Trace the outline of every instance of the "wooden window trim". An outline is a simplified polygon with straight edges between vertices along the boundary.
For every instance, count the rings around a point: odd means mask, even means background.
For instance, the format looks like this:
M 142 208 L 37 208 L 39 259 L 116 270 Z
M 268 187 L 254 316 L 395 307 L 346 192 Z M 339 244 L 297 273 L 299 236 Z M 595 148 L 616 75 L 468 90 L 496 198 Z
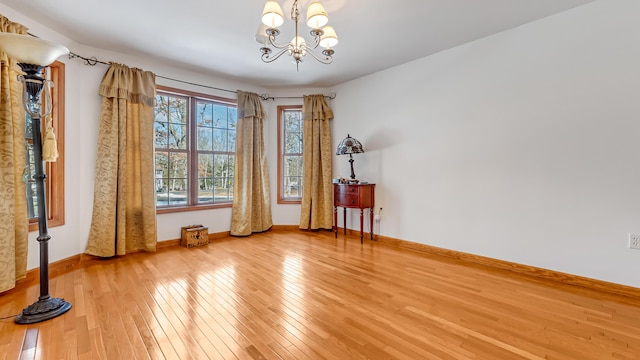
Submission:
M 285 198 L 283 193 L 284 187 L 284 153 L 283 148 L 284 144 L 284 131 L 283 116 L 284 110 L 301 110 L 303 105 L 284 105 L 277 107 L 278 119 L 278 142 L 278 171 L 277 204 L 301 204 L 301 199 L 293 199 Z
M 52 121 L 57 143 L 59 156 L 55 162 L 45 162 L 45 172 L 47 176 L 47 181 L 45 181 L 48 228 L 65 225 L 64 186 L 64 137 L 65 131 L 64 127 L 65 81 L 65 64 L 57 61 L 49 66 L 51 79 L 54 83 L 51 96 L 52 100 Z M 38 231 L 38 218 L 29 219 L 29 231 Z M 47 126 L 43 120 L 42 127 Z
M 163 214 L 205 210 L 225 208 L 231 208 L 234 202 L 225 202 L 227 203 L 205 204 L 199 204 L 176 206 L 166 206 L 158 207 L 156 204 L 156 214 Z M 158 85 L 156 90 L 178 96 L 185 96 L 189 98 L 193 98 L 219 102 L 229 104 L 237 105 L 237 101 L 232 99 L 185 90 L 166 86 Z M 189 140 L 188 148 L 190 148 L 191 143 L 189 142 L 193 139 L 194 133 L 191 132 L 196 130 L 194 124 L 190 123 L 188 132 Z M 195 166 L 195 170 L 197 174 L 197 165 L 192 161 L 191 156 L 188 156 L 188 168 L 190 172 L 194 171 L 193 167 Z M 195 189 L 192 183 L 193 177 L 188 178 L 189 184 L 189 192 L 195 191 L 197 197 L 197 189 Z M 195 103 L 189 100 L 189 111 L 196 111 L 191 107 L 195 107 Z M 188 196 L 194 196 L 192 193 Z M 190 149 L 187 153 L 189 154 Z

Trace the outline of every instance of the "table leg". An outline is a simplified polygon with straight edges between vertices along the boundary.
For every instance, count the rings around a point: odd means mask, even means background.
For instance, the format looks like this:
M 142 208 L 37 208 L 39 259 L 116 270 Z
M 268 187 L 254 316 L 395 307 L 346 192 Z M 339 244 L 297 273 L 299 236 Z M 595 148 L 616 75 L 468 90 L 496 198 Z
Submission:
M 343 208 L 343 221 L 344 235 L 348 234 L 347 233 L 346 224 L 346 208 Z
M 335 236 L 337 239 L 338 234 L 337 217 L 337 206 L 334 206 L 334 230 Z
M 370 217 L 370 239 L 373 240 L 373 235 L 374 215 L 373 208 L 371 208 L 369 209 Z
M 360 210 L 360 233 L 361 243 L 363 243 L 363 216 L 364 210 L 362 207 Z

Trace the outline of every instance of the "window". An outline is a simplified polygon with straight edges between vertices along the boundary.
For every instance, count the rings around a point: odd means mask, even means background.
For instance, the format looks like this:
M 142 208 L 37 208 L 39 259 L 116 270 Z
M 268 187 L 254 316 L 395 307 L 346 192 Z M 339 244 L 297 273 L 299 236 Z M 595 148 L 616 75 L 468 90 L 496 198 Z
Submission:
M 302 196 L 302 175 L 303 165 L 302 161 L 303 143 L 303 131 L 302 106 L 278 106 L 278 127 L 279 131 L 278 144 L 279 159 L 278 166 L 278 203 L 300 203 Z
M 218 207 L 231 205 L 233 198 L 233 186 L 237 117 L 237 108 L 234 100 L 220 98 L 163 87 L 159 87 L 156 102 L 154 127 L 155 137 L 155 149 L 156 207 L 162 212 Z
M 45 77 L 54 83 L 51 89 L 52 109 L 51 114 L 52 125 L 56 134 L 59 157 L 56 162 L 46 162 L 44 171 L 47 177 L 45 183 L 47 214 L 49 227 L 64 225 L 64 90 L 65 68 L 63 63 L 57 61 L 46 68 Z M 26 192 L 29 223 L 29 230 L 35 232 L 38 228 L 38 204 L 34 177 L 35 173 L 35 166 L 30 116 L 27 113 L 25 124 L 25 136 L 27 159 Z M 46 121 L 42 118 L 42 133 L 44 137 Z

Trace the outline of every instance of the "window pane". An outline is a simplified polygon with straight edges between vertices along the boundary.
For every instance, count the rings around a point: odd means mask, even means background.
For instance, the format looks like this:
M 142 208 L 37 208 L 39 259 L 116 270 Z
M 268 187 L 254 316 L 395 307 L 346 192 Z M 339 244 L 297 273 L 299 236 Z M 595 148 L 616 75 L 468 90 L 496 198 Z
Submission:
M 169 205 L 169 204 L 168 180 L 165 178 L 160 178 L 156 177 L 156 205 Z
M 213 136 L 212 129 L 208 127 L 197 127 L 197 149 L 200 151 L 212 151 L 213 147 Z
M 213 177 L 213 154 L 199 154 L 198 159 L 198 178 L 208 178 Z
M 236 156 L 234 155 L 229 155 L 229 179 L 232 179 L 233 181 L 233 176 L 235 171 L 236 163 Z M 233 188 L 233 184 L 231 184 L 231 188 Z
M 167 178 L 169 173 L 169 154 L 166 152 L 156 152 L 155 157 L 155 174 L 156 184 L 155 182 L 156 190 L 156 205 L 169 205 L 168 182 Z
M 169 177 L 176 178 L 178 177 L 183 178 L 187 177 L 187 153 L 169 153 Z
M 169 204 L 172 205 L 182 205 L 187 204 L 187 178 L 169 178 L 168 181 L 168 190 Z
M 229 193 L 229 189 L 228 182 L 226 178 L 214 178 L 214 202 L 222 202 L 230 200 Z M 230 191 L 233 191 L 232 187 Z
M 168 122 L 168 104 L 169 98 L 166 96 L 161 95 L 157 95 L 156 98 L 156 102 L 157 104 L 155 110 L 155 121 L 164 122 Z
M 155 142 L 155 147 L 158 148 L 163 148 L 161 149 L 167 148 L 168 140 L 168 123 L 164 122 L 155 122 L 154 124 Z
M 213 150 L 216 151 L 226 152 L 228 151 L 227 130 L 215 129 L 213 131 Z
M 221 105 L 216 105 L 213 105 L 214 119 L 213 126 L 217 128 L 227 128 L 228 125 L 227 122 L 228 113 L 227 106 Z
M 233 169 L 232 168 L 230 169 L 229 159 L 229 155 L 215 155 L 214 158 L 214 176 L 219 177 L 228 177 L 229 171 Z
M 213 123 L 213 108 L 211 104 L 202 101 L 198 101 L 196 106 L 197 108 L 197 126 L 204 126 L 211 127 Z
M 231 128 L 235 129 L 237 126 L 237 108 L 233 107 L 229 107 L 228 120 L 228 126 L 231 130 Z
M 302 177 L 284 177 L 284 193 L 285 191 L 284 198 L 298 197 L 302 197 Z
M 286 133 L 285 136 L 285 153 L 293 154 L 302 153 L 302 149 L 301 148 L 302 142 L 301 133 Z
M 284 156 L 284 176 L 302 176 L 302 156 L 298 155 L 292 156 Z
M 169 156 L 167 152 L 156 152 L 155 157 L 155 169 L 156 178 L 167 178 L 169 173 L 168 169 L 169 169 L 168 163 L 169 159 Z
M 168 138 L 169 144 L 169 148 L 174 149 L 178 149 L 187 150 L 187 125 L 181 125 L 169 124 L 169 140 Z
M 302 130 L 300 122 L 300 113 L 288 112 L 287 112 L 285 116 L 285 132 L 299 132 Z
M 213 202 L 213 178 L 202 178 L 199 180 L 198 203 L 208 203 Z
M 32 132 L 32 120 L 30 115 L 28 114 L 26 114 L 25 123 L 25 138 L 30 139 L 34 138 L 33 137 Z
M 170 122 L 174 124 L 186 124 L 187 120 L 187 100 L 183 98 L 169 97 L 169 108 Z
M 236 132 L 235 130 L 232 130 L 228 131 L 228 151 L 232 153 L 234 153 L 236 150 Z
M 26 143 L 26 159 L 27 163 L 26 172 L 24 175 L 24 181 L 26 181 L 26 190 L 27 200 L 28 214 L 29 218 L 38 218 L 38 204 L 36 194 L 36 187 L 34 178 L 35 174 L 34 155 L 34 148 L 32 143 Z

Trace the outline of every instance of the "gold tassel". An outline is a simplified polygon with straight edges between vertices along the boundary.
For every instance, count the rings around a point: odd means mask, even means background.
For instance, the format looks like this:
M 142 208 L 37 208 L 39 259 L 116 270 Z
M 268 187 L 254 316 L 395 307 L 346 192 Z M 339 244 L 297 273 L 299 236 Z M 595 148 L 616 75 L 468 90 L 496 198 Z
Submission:
M 58 154 L 56 138 L 52 125 L 52 120 L 50 116 L 49 116 L 46 122 L 46 126 L 43 144 L 42 155 L 42 160 L 48 162 L 55 162 L 57 159 L 59 154 Z

